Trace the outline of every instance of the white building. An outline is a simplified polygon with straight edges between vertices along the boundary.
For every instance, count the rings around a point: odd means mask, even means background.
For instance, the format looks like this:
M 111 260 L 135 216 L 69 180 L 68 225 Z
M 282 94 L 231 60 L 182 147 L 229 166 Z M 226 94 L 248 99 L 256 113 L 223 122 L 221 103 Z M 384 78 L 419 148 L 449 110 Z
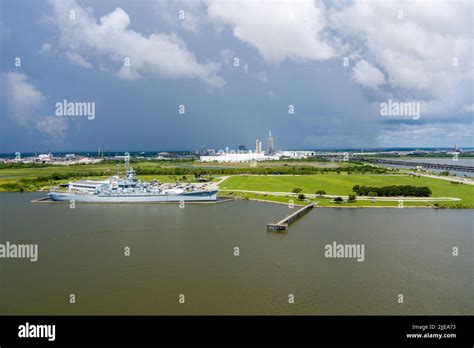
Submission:
M 313 157 L 315 156 L 315 152 L 313 151 L 282 151 L 278 154 L 282 157 L 284 157 L 292 159 L 304 159 L 309 157 Z
M 200 161 L 205 162 L 214 162 L 212 161 L 221 162 L 246 162 L 257 161 L 278 160 L 280 156 L 268 156 L 263 152 L 259 153 L 253 152 L 249 152 L 247 153 L 228 153 L 220 154 L 212 156 L 200 156 Z
M 47 153 L 49 154 L 39 154 L 37 159 L 38 159 L 39 162 L 43 163 L 47 162 L 51 162 L 53 159 L 53 157 L 51 153 Z
M 256 147 L 255 152 L 258 153 L 262 153 L 262 144 L 260 140 L 258 138 L 256 141 Z

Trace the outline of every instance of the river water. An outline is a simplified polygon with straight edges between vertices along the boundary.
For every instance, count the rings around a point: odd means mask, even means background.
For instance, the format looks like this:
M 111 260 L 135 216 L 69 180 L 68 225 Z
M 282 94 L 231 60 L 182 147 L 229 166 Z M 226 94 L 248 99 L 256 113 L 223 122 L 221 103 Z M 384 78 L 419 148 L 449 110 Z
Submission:
M 38 262 L 21 259 L 0 259 L 0 314 L 427 314 L 474 314 L 473 253 L 473 210 L 395 209 L 315 209 L 290 226 L 289 233 L 266 233 L 266 223 L 278 220 L 290 212 L 288 206 L 248 201 L 236 201 L 218 204 L 188 204 L 182 209 L 173 204 L 76 205 L 75 210 L 62 203 L 29 203 L 43 193 L 1 193 L 0 198 L 0 243 L 37 243 L 39 248 Z M 333 242 L 364 244 L 365 260 L 325 258 L 324 246 Z M 453 256 L 452 247 L 459 247 L 459 256 Z M 124 256 L 124 247 L 130 247 L 130 256 Z M 75 304 L 69 303 L 70 293 L 75 295 Z M 184 294 L 185 303 L 179 303 L 179 294 Z M 294 294 L 294 303 L 288 303 L 289 294 Z M 399 293 L 403 295 L 403 304 L 397 302 Z M 239 256 L 234 255 L 234 247 L 239 247 Z

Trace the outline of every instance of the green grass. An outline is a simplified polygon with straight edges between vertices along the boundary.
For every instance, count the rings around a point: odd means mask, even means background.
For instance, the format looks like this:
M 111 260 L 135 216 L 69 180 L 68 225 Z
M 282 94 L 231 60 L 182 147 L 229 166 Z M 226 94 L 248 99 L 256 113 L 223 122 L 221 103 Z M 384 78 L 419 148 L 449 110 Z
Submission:
M 269 194 L 267 195 L 245 192 L 238 192 L 226 191 L 218 193 L 220 197 L 235 197 L 243 199 L 252 199 L 271 202 L 288 204 L 292 203 L 296 206 L 299 205 L 303 206 L 312 202 L 318 202 L 319 206 L 325 207 L 329 206 L 334 207 L 368 207 L 366 206 L 375 207 L 398 207 L 398 201 L 390 201 L 386 202 L 378 201 L 371 203 L 371 201 L 363 201 L 359 200 L 353 203 L 344 202 L 339 204 L 332 202 L 331 199 L 324 198 L 308 199 L 303 201 L 299 200 L 295 197 L 278 196 Z M 429 207 L 434 203 L 418 202 L 404 202 L 404 207 Z
M 460 198 L 462 201 L 452 202 L 439 202 L 438 204 L 443 207 L 456 207 L 465 206 L 474 207 L 474 186 L 455 184 L 442 180 L 420 177 L 410 177 L 406 175 L 347 175 L 327 174 L 325 175 L 289 176 L 234 176 L 229 178 L 219 185 L 221 189 L 232 190 L 266 191 L 271 192 L 290 192 L 297 187 L 302 189 L 303 193 L 312 194 L 319 190 L 323 190 L 330 195 L 347 195 L 352 194 L 352 186 L 357 185 L 375 186 L 402 185 L 427 186 L 433 191 L 432 197 L 451 197 Z M 354 203 L 343 203 L 343 205 L 371 205 L 396 206 L 398 202 L 380 202 L 372 203 L 369 201 L 358 201 Z M 404 206 L 432 206 L 434 202 L 427 203 L 421 202 L 404 202 Z M 320 200 L 322 205 L 335 205 L 334 203 L 324 202 L 326 200 Z M 289 200 L 291 198 L 285 197 L 271 198 L 280 201 L 283 199 Z

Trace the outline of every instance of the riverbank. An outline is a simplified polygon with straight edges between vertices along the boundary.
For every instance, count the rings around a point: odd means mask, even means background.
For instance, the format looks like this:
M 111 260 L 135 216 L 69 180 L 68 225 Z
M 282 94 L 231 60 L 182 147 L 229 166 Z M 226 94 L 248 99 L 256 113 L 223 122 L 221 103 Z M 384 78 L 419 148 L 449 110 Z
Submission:
M 276 204 L 288 206 L 301 207 L 306 205 L 312 202 L 319 203 L 318 208 L 339 208 L 358 209 L 391 208 L 395 209 L 406 208 L 440 209 L 474 209 L 474 206 L 458 204 L 453 206 L 436 205 L 423 204 L 427 202 L 418 202 L 418 204 L 404 201 L 404 202 L 401 206 L 399 202 L 376 202 L 375 204 L 365 205 L 361 201 L 352 203 L 345 202 L 336 204 L 335 203 L 321 204 L 321 200 L 310 200 L 300 201 L 296 199 L 294 200 L 283 201 L 279 200 L 279 197 L 266 197 L 265 199 L 259 198 L 244 198 L 241 196 L 225 196 L 240 200 L 245 200 L 258 202 Z
M 474 186 L 460 183 L 454 183 L 433 177 L 423 177 L 400 173 L 395 175 L 355 174 L 348 175 L 342 174 L 308 175 L 304 176 L 250 176 L 246 175 L 236 176 L 231 176 L 219 183 L 220 196 L 234 196 L 239 198 L 288 204 L 303 205 L 313 201 L 319 201 L 320 207 L 364 207 L 368 208 L 377 207 L 418 207 L 468 209 L 474 209 Z M 375 186 L 410 185 L 419 187 L 424 186 L 429 187 L 433 194 L 429 197 L 356 197 L 356 201 L 348 202 L 348 196 L 354 194 L 353 189 L 355 185 Z M 333 202 L 336 197 L 341 197 L 342 202 L 338 203 Z M 297 199 L 300 194 L 304 195 L 304 199 Z

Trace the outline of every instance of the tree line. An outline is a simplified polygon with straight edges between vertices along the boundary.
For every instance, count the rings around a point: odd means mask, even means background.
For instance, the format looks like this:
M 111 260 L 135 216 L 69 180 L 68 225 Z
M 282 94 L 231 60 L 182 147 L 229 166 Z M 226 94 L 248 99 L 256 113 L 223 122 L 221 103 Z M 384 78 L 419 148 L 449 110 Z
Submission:
M 396 185 L 379 187 L 367 186 L 363 186 L 355 185 L 353 188 L 353 192 L 360 196 L 376 196 L 385 197 L 402 196 L 423 197 L 427 197 L 431 196 L 432 192 L 429 187 L 420 187 L 409 185 Z
M 342 168 L 321 168 L 306 166 L 293 166 L 271 167 L 245 167 L 231 168 L 227 167 L 217 168 L 191 167 L 177 167 L 173 168 L 157 167 L 136 167 L 135 169 L 138 175 L 192 175 L 199 173 L 202 175 L 236 175 L 241 174 L 264 175 L 301 175 L 316 174 L 337 173 L 346 172 L 349 174 L 353 173 L 366 174 L 384 174 L 394 171 L 383 167 L 379 167 L 368 165 L 355 165 Z

